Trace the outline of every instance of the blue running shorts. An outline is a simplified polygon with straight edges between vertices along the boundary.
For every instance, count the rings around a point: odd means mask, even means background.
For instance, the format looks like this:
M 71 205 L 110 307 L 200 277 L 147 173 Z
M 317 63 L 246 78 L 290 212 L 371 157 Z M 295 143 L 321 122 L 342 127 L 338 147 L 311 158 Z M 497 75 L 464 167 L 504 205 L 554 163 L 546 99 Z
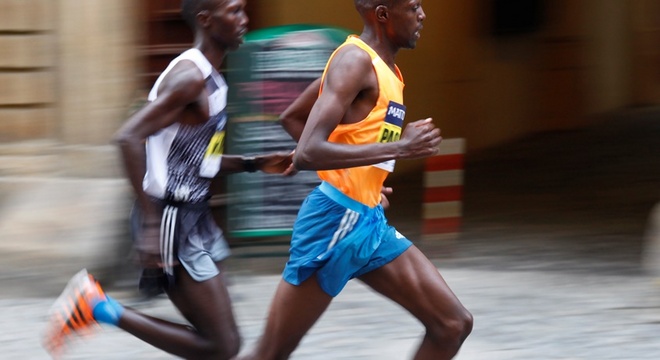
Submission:
M 326 182 L 323 182 L 309 194 L 302 205 L 293 228 L 289 259 L 283 272 L 283 279 L 292 285 L 299 285 L 315 273 L 322 289 L 331 296 L 337 296 L 349 280 L 376 269 L 390 262 L 409 248 L 413 244 L 393 227 L 388 225 L 381 205 L 371 208 L 347 196 Z

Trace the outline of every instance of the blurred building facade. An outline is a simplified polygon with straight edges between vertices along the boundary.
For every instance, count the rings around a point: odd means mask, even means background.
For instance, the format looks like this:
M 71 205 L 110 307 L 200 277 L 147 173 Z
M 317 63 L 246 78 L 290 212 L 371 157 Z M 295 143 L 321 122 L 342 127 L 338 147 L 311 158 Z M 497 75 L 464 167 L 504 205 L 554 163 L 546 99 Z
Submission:
M 178 16 L 179 0 L 83 0 L 0 0 L 0 236 L 4 253 L 41 259 L 51 259 L 53 254 L 69 260 L 73 269 L 92 253 L 102 261 L 114 239 L 125 235 L 123 227 L 129 191 L 121 173 L 116 150 L 108 141 L 154 77 L 178 52 L 188 46 L 189 32 Z M 406 99 L 409 120 L 431 116 L 442 129 L 444 136 L 465 138 L 468 153 L 535 132 L 574 128 L 589 124 L 597 115 L 627 107 L 660 104 L 660 0 L 541 0 L 534 12 L 519 11 L 514 19 L 497 18 L 502 6 L 516 6 L 516 0 L 448 0 L 423 2 L 427 17 L 416 51 L 402 51 L 398 61 L 407 82 Z M 361 23 L 351 1 L 248 0 L 252 29 L 292 23 L 330 24 L 360 32 Z M 514 21 L 513 28 L 495 28 L 501 20 Z M 516 29 L 516 19 L 526 26 Z M 406 172 L 405 163 L 398 170 Z M 524 22 L 531 15 L 534 21 Z
M 432 115 L 447 137 L 466 137 L 468 150 L 480 149 L 534 132 L 583 126 L 590 120 L 590 116 L 630 106 L 659 104 L 660 97 L 660 2 L 653 0 L 445 0 L 423 2 L 427 18 L 416 51 L 401 51 L 398 59 L 406 80 L 406 98 L 409 120 Z M 255 20 L 261 26 L 301 21 L 333 24 L 360 31 L 359 20 L 351 1 L 333 2 L 282 0 L 262 0 Z M 514 11 L 506 20 L 512 23 L 510 32 L 497 30 L 498 8 Z M 535 16 L 535 22 L 516 30 L 515 21 L 523 22 L 525 16 Z M 517 7 L 529 2 L 538 3 L 536 10 Z

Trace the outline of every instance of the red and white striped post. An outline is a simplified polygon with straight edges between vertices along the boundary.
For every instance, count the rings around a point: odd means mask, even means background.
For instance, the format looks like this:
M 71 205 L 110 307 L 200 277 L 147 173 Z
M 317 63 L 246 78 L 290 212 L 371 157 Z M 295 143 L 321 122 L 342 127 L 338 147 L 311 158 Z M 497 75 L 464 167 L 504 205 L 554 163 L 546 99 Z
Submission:
M 460 232 L 462 213 L 462 206 L 465 140 L 460 138 L 444 139 L 440 145 L 438 155 L 426 159 L 424 175 L 423 216 L 422 241 L 454 240 Z

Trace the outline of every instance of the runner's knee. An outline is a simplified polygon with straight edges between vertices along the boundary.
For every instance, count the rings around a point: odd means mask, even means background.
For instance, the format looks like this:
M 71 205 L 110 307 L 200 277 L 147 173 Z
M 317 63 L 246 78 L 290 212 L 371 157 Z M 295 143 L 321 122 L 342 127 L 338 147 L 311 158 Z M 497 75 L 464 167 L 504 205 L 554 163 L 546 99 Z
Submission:
M 240 336 L 236 333 L 231 334 L 227 334 L 216 339 L 209 339 L 207 344 L 207 348 L 208 356 L 205 356 L 205 358 L 210 359 L 231 359 L 235 357 L 238 353 L 240 349 L 241 341 Z
M 436 343 L 448 345 L 460 346 L 470 333 L 471 333 L 473 325 L 473 318 L 470 312 L 463 308 L 462 308 L 449 317 L 445 316 L 438 317 L 426 325 L 427 335 Z

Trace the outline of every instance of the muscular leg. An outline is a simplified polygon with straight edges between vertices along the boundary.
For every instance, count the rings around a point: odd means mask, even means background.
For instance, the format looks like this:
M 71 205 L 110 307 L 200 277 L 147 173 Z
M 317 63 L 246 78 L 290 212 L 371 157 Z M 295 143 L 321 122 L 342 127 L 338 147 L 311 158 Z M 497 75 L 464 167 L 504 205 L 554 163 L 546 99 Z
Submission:
M 324 292 L 320 287 L 314 275 L 297 287 L 282 280 L 279 285 L 271 304 L 266 327 L 253 353 L 240 357 L 240 359 L 267 360 L 273 360 L 288 359 L 303 337 L 318 319 L 332 301 L 332 297 Z
M 426 359 L 441 360 L 453 358 L 472 329 L 472 316 L 463 306 L 448 286 L 433 264 L 414 245 L 387 265 L 359 277 L 362 281 L 380 293 L 401 305 L 422 322 L 426 329 L 426 334 L 416 354 L 415 359 Z
M 169 297 L 182 314 L 192 325 L 191 327 L 173 323 L 147 316 L 127 308 L 118 322 L 119 327 L 146 342 L 174 355 L 189 359 L 228 359 L 237 354 L 240 346 L 240 340 L 231 305 L 223 273 L 209 280 L 202 282 L 195 282 L 181 265 L 176 268 L 177 283 L 175 288 L 168 292 Z

